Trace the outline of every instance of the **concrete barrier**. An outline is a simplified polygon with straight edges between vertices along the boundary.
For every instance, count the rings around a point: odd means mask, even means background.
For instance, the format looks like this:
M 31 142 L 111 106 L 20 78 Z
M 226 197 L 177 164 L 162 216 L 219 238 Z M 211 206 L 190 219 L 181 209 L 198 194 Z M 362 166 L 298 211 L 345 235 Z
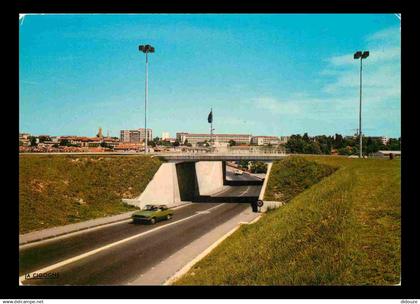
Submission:
M 223 182 L 224 178 L 223 171 L 223 165 L 222 161 L 200 161 L 195 164 L 196 168 L 196 172 L 198 185 L 199 195 L 209 195 L 214 193 L 223 189 Z
M 146 188 L 138 198 L 132 199 L 123 199 L 123 201 L 129 204 L 142 208 L 147 204 L 165 204 L 169 207 L 177 205 L 181 202 L 176 165 L 173 161 L 168 163 L 163 163 L 159 168 L 152 179 L 149 183 Z
M 170 162 L 162 164 L 146 188 L 140 196 L 134 199 L 123 199 L 124 202 L 142 208 L 147 204 L 165 204 L 169 207 L 178 205 L 184 201 L 192 201 L 202 197 L 208 196 L 223 189 L 224 180 L 223 165 L 223 161 L 204 161 L 202 162 Z
M 267 171 L 266 175 L 260 194 L 258 199 L 263 201 L 263 203 L 264 203 L 262 207 L 259 207 L 259 212 L 267 212 L 268 210 L 275 209 L 283 205 L 283 203 L 282 202 L 274 201 L 264 201 L 264 197 L 269 179 L 272 167 L 272 163 L 268 163 Z

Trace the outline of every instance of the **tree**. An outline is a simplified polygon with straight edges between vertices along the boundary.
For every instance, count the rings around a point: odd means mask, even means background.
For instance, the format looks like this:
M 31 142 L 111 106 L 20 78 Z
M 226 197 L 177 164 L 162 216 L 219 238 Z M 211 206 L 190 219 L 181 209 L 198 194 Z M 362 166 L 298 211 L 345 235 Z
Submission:
M 252 163 L 250 170 L 253 173 L 266 173 L 267 171 L 267 167 L 269 166 L 263 162 L 257 161 Z
M 397 151 L 401 150 L 401 146 L 400 144 L 401 138 L 398 139 L 394 138 L 390 138 L 386 146 L 386 149 L 389 150 L 397 150 Z
M 335 137 L 333 143 L 333 148 L 338 149 L 345 147 L 344 142 L 343 136 L 339 134 L 335 134 Z
M 173 144 L 174 147 L 176 147 L 180 146 L 180 144 L 178 140 L 175 140 L 175 142 Z
M 250 162 L 246 160 L 242 160 L 240 161 L 239 162 L 239 167 L 248 169 L 249 163 Z
M 288 153 L 303 153 L 304 143 L 303 139 L 302 139 L 301 135 L 291 135 L 285 146 Z
M 30 142 L 30 146 L 37 146 L 36 137 L 32 136 L 30 137 L 29 138 Z
M 60 146 L 69 146 L 70 145 L 70 141 L 67 139 L 61 139 L 60 142 Z
M 229 139 L 229 145 L 232 146 L 236 146 L 236 142 L 235 141 L 231 139 L 230 141 Z
M 40 143 L 42 143 L 46 141 L 51 141 L 51 138 L 48 136 L 39 136 L 38 138 Z

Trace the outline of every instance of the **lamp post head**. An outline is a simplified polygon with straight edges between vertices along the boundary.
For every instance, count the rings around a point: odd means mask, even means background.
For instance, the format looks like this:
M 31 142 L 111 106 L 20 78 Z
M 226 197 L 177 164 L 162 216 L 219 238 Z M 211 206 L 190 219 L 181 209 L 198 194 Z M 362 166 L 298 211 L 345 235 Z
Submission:
M 368 57 L 369 55 L 369 51 L 363 51 L 363 54 L 362 51 L 356 51 L 358 52 L 354 53 L 354 59 L 360 59 L 358 58 L 364 59 Z
M 146 45 L 140 45 L 139 47 L 139 51 L 143 52 L 144 53 L 153 53 L 155 52 L 155 48 L 152 46 L 148 44 Z
M 362 52 L 360 51 L 356 51 L 358 52 L 354 53 L 354 59 L 358 59 L 362 57 Z

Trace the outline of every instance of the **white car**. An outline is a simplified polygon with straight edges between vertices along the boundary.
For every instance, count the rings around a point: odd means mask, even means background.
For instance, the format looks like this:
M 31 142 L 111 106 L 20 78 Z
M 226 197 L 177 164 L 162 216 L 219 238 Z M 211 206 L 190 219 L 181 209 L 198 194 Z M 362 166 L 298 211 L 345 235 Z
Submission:
M 236 169 L 234 172 L 235 175 L 242 175 L 243 173 L 243 171 Z

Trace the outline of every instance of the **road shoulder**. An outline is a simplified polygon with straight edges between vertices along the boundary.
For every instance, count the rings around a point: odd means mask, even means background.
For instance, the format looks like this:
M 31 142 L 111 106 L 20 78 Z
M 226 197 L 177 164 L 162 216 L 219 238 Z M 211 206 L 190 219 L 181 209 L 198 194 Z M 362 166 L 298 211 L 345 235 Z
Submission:
M 261 214 L 252 212 L 252 208 L 248 208 L 228 221 L 217 227 L 189 244 L 166 259 L 148 270 L 130 283 L 130 285 L 163 285 L 171 282 L 186 272 L 197 262 L 206 255 L 231 233 L 239 227 L 241 223 L 249 223 L 257 219 Z
M 109 225 L 120 223 L 126 221 L 130 219 L 132 214 L 138 210 L 127 212 L 121 214 L 110 216 L 94 219 L 72 224 L 62 226 L 54 227 L 36 231 L 31 232 L 24 234 L 19 235 L 19 246 L 27 245 L 32 244 L 36 242 L 56 239 L 60 237 L 66 237 L 72 235 L 76 233 L 81 233 L 105 227 Z M 182 204 L 175 206 L 170 209 L 177 209 L 184 206 L 188 205 L 192 202 L 183 202 Z

